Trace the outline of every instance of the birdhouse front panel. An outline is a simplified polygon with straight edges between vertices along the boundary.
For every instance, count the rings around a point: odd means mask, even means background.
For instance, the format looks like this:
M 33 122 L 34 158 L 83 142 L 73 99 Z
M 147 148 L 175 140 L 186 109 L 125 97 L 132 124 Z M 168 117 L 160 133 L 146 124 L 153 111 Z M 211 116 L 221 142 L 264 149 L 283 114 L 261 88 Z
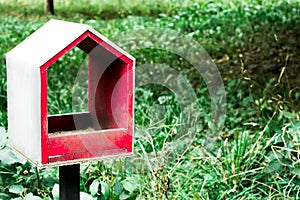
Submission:
M 132 155 L 133 151 L 133 123 L 134 85 L 134 58 L 94 30 L 89 26 L 56 20 L 51 20 L 7 54 L 8 102 L 9 124 L 9 140 L 11 146 L 35 164 L 41 167 L 76 163 L 84 161 Z M 49 113 L 49 93 L 48 88 L 49 79 L 48 72 L 52 65 L 73 48 L 78 48 L 88 55 L 88 92 L 88 111 L 51 115 Z M 40 52 L 34 53 L 30 50 L 44 48 Z M 50 46 L 43 46 L 44 42 Z M 36 56 L 40 58 L 30 59 Z M 51 54 L 46 50 L 48 47 Z M 51 45 L 48 40 L 52 41 Z M 22 125 L 21 129 L 18 125 Z

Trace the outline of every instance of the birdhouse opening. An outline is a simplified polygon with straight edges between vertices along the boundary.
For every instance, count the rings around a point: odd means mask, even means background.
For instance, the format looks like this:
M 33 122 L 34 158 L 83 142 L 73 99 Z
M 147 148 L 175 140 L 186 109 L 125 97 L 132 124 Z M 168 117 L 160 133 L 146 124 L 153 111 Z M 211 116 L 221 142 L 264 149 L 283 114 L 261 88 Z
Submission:
M 119 57 L 89 37 L 87 37 L 80 42 L 52 64 L 47 70 L 48 92 L 48 134 L 54 135 L 61 134 L 90 133 L 101 130 L 104 131 L 110 129 L 126 131 L 128 122 L 128 76 L 129 64 L 125 62 Z
M 88 93 L 87 89 L 88 87 L 87 56 L 84 52 L 79 49 L 80 48 L 75 47 L 68 52 L 60 58 L 48 68 L 47 79 L 48 77 L 48 115 L 56 115 L 69 113 L 76 112 L 88 111 L 87 101 L 88 99 Z

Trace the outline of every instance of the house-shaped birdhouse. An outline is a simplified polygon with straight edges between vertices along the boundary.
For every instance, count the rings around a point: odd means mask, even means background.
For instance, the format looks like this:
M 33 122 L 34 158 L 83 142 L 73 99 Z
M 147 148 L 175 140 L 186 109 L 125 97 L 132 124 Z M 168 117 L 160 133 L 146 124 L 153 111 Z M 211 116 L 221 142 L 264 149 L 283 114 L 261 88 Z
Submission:
M 8 130 L 10 146 L 20 153 L 37 166 L 41 167 L 54 166 L 84 162 L 85 161 L 132 155 L 133 151 L 133 125 L 134 83 L 134 69 L 135 59 L 99 33 L 87 25 L 56 20 L 50 20 L 26 39 L 6 54 L 8 102 Z M 87 111 L 50 115 L 48 110 L 53 106 L 49 102 L 49 69 L 63 56 L 74 48 L 78 48 L 88 56 L 87 79 Z M 70 72 L 62 70 L 56 72 L 66 74 Z

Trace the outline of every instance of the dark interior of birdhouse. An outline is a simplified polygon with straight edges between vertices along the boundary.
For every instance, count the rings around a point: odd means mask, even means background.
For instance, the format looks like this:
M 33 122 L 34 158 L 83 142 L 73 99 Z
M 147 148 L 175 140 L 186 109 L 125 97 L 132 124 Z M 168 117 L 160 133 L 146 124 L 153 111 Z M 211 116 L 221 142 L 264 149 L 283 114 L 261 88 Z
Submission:
M 112 129 L 127 129 L 128 107 L 127 108 L 128 101 L 127 93 L 128 87 L 128 79 L 127 74 L 129 65 L 107 49 L 99 44 L 89 37 L 87 37 L 48 68 L 47 72 L 48 78 L 48 134 L 81 133 Z

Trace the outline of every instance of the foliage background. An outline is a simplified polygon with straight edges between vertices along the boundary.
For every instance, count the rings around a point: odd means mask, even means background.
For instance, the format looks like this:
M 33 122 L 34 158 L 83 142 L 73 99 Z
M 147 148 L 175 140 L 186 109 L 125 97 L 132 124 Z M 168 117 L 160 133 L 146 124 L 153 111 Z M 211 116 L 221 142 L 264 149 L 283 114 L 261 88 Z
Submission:
M 210 118 L 205 116 L 195 130 L 197 136 L 187 150 L 177 159 L 153 171 L 146 170 L 142 174 L 128 169 L 139 161 L 126 159 L 86 164 L 81 166 L 81 183 L 82 199 L 296 199 L 300 198 L 299 190 L 300 180 L 299 151 L 299 79 L 300 9 L 299 0 L 277 1 L 273 0 L 219 1 L 184 1 L 172 0 L 158 1 L 135 0 L 123 1 L 118 0 L 108 1 L 65 1 L 59 0 L 55 1 L 56 15 L 52 16 L 44 14 L 44 2 L 35 0 L 13 1 L 0 1 L 0 103 L 1 126 L 7 128 L 7 111 L 5 54 L 51 18 L 60 19 L 88 24 L 109 38 L 113 38 L 120 33 L 126 30 L 146 29 L 152 27 L 175 30 L 192 37 L 207 50 L 220 70 L 227 91 L 227 111 L 225 126 L 217 136 L 208 133 Z M 151 85 L 136 89 L 136 105 L 135 115 L 136 131 L 144 130 L 136 141 L 136 154 L 143 158 L 144 151 L 150 153 L 158 151 L 166 144 L 164 139 L 178 130 L 178 121 L 180 114 L 177 100 L 173 94 L 164 88 Z M 58 199 L 58 172 L 56 168 L 39 171 L 27 162 L 10 151 L 6 146 L 7 135 L 3 129 L 0 134 L 1 147 L 0 154 L 0 199 Z M 210 99 L 206 86 L 189 63 L 177 56 L 157 49 L 141 49 L 129 52 L 137 58 L 137 66 L 146 63 L 167 63 L 183 74 L 190 81 L 197 95 L 198 105 L 209 113 Z M 81 64 L 82 54 L 74 52 L 60 62 L 70 72 L 67 77 L 65 74 L 53 73 L 53 91 L 60 91 L 51 95 L 51 104 L 54 112 L 67 112 L 71 106 L 70 90 L 63 81 L 72 82 L 76 71 L 71 64 Z M 154 115 L 151 109 L 156 103 L 164 107 L 165 124 L 158 123 L 161 116 Z M 53 71 L 59 70 L 61 66 L 55 66 Z

